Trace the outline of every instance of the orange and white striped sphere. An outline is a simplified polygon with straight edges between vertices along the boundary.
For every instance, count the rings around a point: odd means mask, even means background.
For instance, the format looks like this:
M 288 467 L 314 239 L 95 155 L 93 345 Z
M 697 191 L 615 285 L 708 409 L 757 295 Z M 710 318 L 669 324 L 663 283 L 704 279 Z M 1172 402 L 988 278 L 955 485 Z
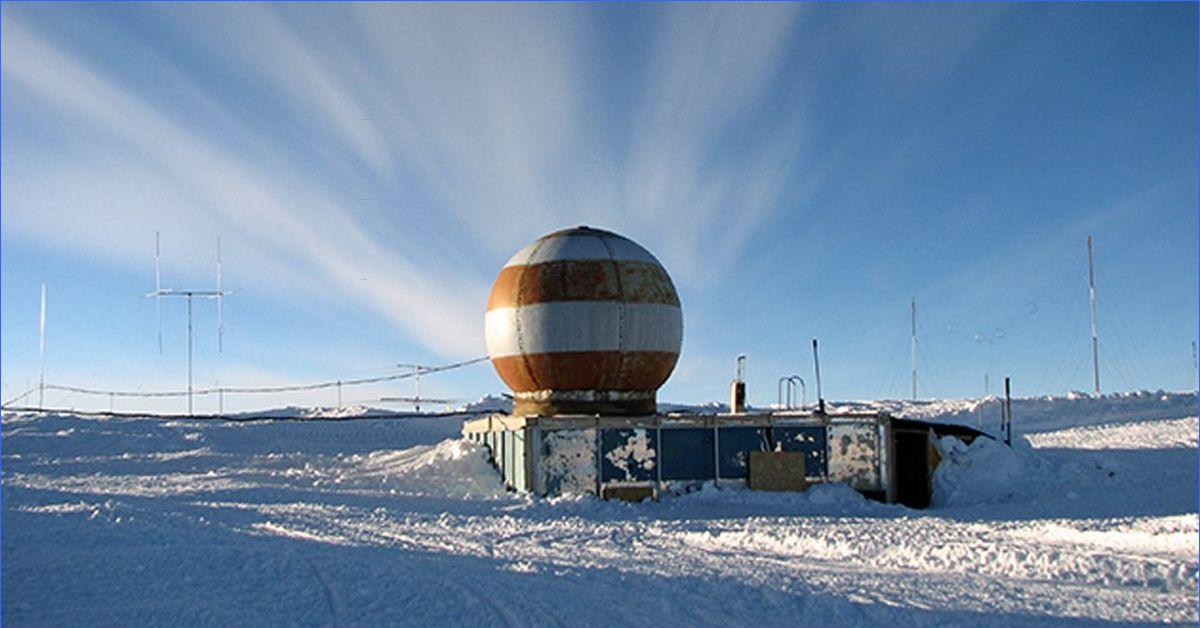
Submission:
M 578 227 L 550 233 L 520 250 L 502 269 L 492 289 L 486 312 L 486 339 L 489 355 L 500 377 L 514 392 L 517 414 L 618 413 L 654 413 L 656 391 L 669 377 L 678 359 L 682 341 L 682 315 L 678 294 L 664 267 L 645 248 L 617 234 L 587 227 Z

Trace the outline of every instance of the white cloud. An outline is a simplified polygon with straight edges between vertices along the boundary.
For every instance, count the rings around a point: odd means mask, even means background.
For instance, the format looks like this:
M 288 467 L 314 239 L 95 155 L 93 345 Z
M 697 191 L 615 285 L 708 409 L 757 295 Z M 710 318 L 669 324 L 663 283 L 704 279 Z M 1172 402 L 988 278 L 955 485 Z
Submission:
M 229 264 L 253 289 L 358 303 L 393 321 L 415 341 L 443 354 L 466 355 L 482 351 L 480 315 L 490 266 L 544 231 L 585 221 L 627 232 L 658 252 L 682 283 L 702 283 L 734 257 L 777 209 L 778 196 L 803 148 L 805 113 L 797 112 L 732 157 L 717 146 L 754 114 L 774 90 L 798 11 L 794 5 L 670 7 L 645 11 L 661 27 L 648 65 L 629 77 L 634 107 L 627 127 L 602 117 L 613 87 L 595 83 L 605 43 L 591 36 L 595 9 L 573 5 L 369 5 L 301 9 L 240 5 L 155 7 L 154 16 L 183 37 L 180 46 L 250 93 L 232 93 L 195 73 L 163 76 L 179 93 L 196 94 L 217 116 L 219 128 L 201 125 L 122 75 L 118 58 L 86 61 L 46 38 L 19 11 L 5 11 L 3 54 L 6 100 L 48 106 L 44 119 L 68 120 L 83 132 L 108 138 L 107 155 L 81 144 L 56 154 L 23 153 L 5 165 L 4 227 L 45 244 L 148 270 L 152 230 L 165 231 L 170 269 L 184 268 L 183 280 L 211 277 L 211 241 L 221 234 Z M 276 116 L 306 142 L 278 137 L 244 114 L 249 103 Z M 281 140 L 324 149 L 320 154 L 291 154 L 272 143 Z M 365 210 L 357 201 L 377 194 L 388 198 Z
M 3 24 L 3 71 L 8 91 L 16 85 L 69 117 L 91 125 L 133 148 L 132 159 L 145 161 L 129 168 L 148 186 L 166 190 L 162 195 L 188 194 L 196 201 L 157 210 L 156 217 L 188 232 L 214 220 L 256 252 L 241 273 L 257 285 L 268 286 L 280 280 L 311 285 L 314 292 L 362 303 L 394 321 L 417 341 L 445 354 L 476 354 L 482 349 L 481 327 L 470 306 L 484 294 L 484 286 L 468 273 L 454 274 L 434 268 L 419 268 L 392 248 L 379 245 L 358 222 L 319 186 L 298 181 L 293 175 L 265 171 L 189 130 L 185 123 L 159 111 L 60 50 L 8 15 Z M 135 253 L 143 243 L 132 241 L 129 207 L 80 199 L 80 182 L 67 173 L 59 191 L 43 188 L 49 200 L 7 196 L 7 190 L 24 174 L 5 169 L 5 225 L 56 247 L 104 250 L 103 255 L 121 255 L 129 264 L 147 259 Z M 96 175 L 122 182 L 125 172 L 109 168 Z M 66 219 L 80 219 L 91 228 L 63 229 Z M 358 282 L 365 269 L 370 269 L 372 281 Z
M 734 123 L 753 113 L 778 84 L 778 73 L 800 9 L 795 5 L 755 6 L 709 5 L 672 7 L 667 13 L 665 27 L 645 80 L 625 186 L 628 211 L 648 230 L 671 233 L 663 253 L 678 266 L 685 279 L 710 272 L 701 268 L 721 267 L 770 213 L 784 181 L 777 174 L 789 168 L 798 148 L 801 115 L 788 116 L 774 134 L 774 140 L 748 147 L 743 154 L 722 154 L 719 143 L 735 130 Z

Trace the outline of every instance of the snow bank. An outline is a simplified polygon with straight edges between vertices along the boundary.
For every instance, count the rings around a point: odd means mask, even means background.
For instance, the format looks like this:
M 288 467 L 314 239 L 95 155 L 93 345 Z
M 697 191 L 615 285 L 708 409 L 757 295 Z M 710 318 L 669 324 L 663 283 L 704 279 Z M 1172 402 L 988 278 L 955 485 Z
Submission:
M 465 404 L 461 409 L 466 412 L 486 412 L 511 413 L 513 408 L 513 402 L 511 398 L 494 395 L 488 395 L 469 403 Z
M 1028 453 L 1011 448 L 1001 442 L 987 438 L 977 438 L 969 446 L 953 436 L 945 436 L 937 443 L 943 459 L 934 472 L 932 504 L 937 507 L 996 502 L 1011 499 L 1020 488 L 1020 477 L 1030 475 L 1031 471 L 1039 466 L 1037 459 Z
M 354 418 L 364 416 L 406 415 L 411 413 L 360 405 L 346 405 L 342 406 L 315 407 L 291 406 L 225 414 L 228 418 L 250 419 L 254 418 L 333 419 Z
M 491 464 L 485 446 L 463 439 L 449 439 L 432 446 L 419 446 L 402 450 L 384 450 L 346 458 L 338 474 L 338 483 L 344 486 L 359 485 L 385 489 L 392 494 L 421 495 L 444 497 L 498 497 L 506 494 L 506 489 L 498 474 Z
M 1093 396 L 1077 393 L 1062 397 L 1013 398 L 1012 403 L 1014 433 L 1027 433 L 1090 425 L 1097 425 L 1150 420 L 1185 418 L 1197 415 L 1197 393 L 1193 391 L 1183 392 L 1139 391 Z M 886 411 L 895 416 L 978 427 L 990 433 L 998 433 L 1001 399 L 992 396 L 979 399 L 924 400 L 917 401 L 889 400 L 843 404 L 844 409 L 861 409 L 868 408 Z
M 1030 435 L 1030 442 L 1037 448 L 1066 448 L 1084 450 L 1105 450 L 1109 449 L 1134 450 L 1173 448 L 1198 448 L 1198 431 L 1197 418 L 1193 416 L 1181 419 L 1140 421 L 1108 426 L 1086 426 Z

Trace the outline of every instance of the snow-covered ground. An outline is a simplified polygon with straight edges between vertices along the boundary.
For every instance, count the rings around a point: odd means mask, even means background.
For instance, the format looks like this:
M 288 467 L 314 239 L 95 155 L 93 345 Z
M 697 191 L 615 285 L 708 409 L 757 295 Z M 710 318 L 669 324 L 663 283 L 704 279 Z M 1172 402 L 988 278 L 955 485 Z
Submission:
M 1020 400 L 1013 405 L 1020 440 L 1012 450 L 982 439 L 970 447 L 944 440 L 945 460 L 935 479 L 935 506 L 922 512 L 868 501 L 842 486 L 818 486 L 801 495 L 713 489 L 637 506 L 576 497 L 544 501 L 504 492 L 477 445 L 457 439 L 460 418 L 229 422 L 14 415 L 3 416 L 2 617 L 5 625 L 445 625 L 648 625 L 946 624 L 1010 625 L 1058 623 L 1197 621 L 1197 428 L 1195 395 L 1144 394 L 1107 399 Z M 897 406 L 897 414 L 967 422 L 979 408 L 966 401 Z

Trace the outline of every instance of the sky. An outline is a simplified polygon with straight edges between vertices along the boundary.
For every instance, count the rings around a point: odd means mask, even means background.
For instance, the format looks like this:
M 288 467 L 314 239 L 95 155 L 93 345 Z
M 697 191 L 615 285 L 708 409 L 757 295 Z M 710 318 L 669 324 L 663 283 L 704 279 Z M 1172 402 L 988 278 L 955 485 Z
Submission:
M 39 285 L 47 284 L 46 382 L 107 389 L 179 390 L 187 386 L 185 301 L 163 300 L 163 351 L 159 354 L 154 287 L 154 232 L 161 232 L 163 286 L 211 290 L 218 236 L 223 256 L 225 351 L 218 353 L 215 304 L 195 302 L 195 386 L 289 384 L 393 374 L 398 363 L 441 364 L 484 355 L 484 310 L 491 283 L 508 256 L 548 231 L 581 224 L 610 229 L 641 243 L 661 260 L 679 288 L 684 315 L 683 355 L 659 399 L 693 403 L 726 398 L 737 354 L 746 354 L 750 404 L 774 403 L 778 377 L 799 373 L 812 388 L 811 339 L 820 338 L 824 395 L 831 399 L 906 398 L 910 391 L 910 301 L 917 300 L 918 396 L 963 397 L 995 393 L 1007 374 L 1018 397 L 1091 389 L 1086 237 L 1095 239 L 1102 390 L 1196 389 L 1192 351 L 1198 320 L 1197 8 L 1195 4 L 453 4 L 3 4 L 0 10 L 0 377 L 5 401 L 37 384 Z M 487 363 L 423 378 L 421 394 L 466 400 L 506 390 Z M 336 402 L 333 391 L 295 395 L 226 397 L 226 409 Z M 410 382 L 344 390 L 346 403 L 412 393 Z M 58 407 L 107 408 L 111 400 L 54 391 L 44 401 Z M 183 400 L 117 400 L 115 409 L 183 411 Z M 205 396 L 196 411 L 215 410 L 217 399 Z

